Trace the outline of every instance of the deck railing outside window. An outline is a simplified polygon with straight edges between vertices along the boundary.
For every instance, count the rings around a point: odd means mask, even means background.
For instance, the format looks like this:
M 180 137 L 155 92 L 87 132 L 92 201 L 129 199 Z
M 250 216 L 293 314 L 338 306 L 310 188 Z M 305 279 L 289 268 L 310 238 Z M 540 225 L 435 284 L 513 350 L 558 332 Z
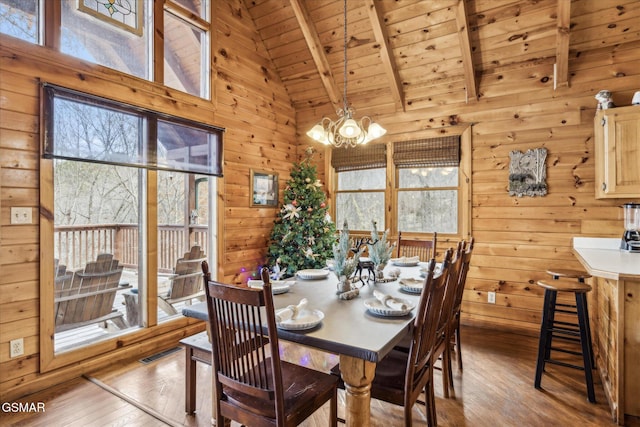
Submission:
M 95 260 L 97 255 L 101 253 L 111 253 L 126 268 L 136 269 L 138 265 L 138 226 L 134 224 L 102 224 L 98 225 L 56 226 L 54 233 L 54 242 L 55 252 L 60 264 L 66 265 L 68 270 L 74 271 L 83 268 L 88 261 Z M 159 272 L 171 273 L 178 259 L 188 250 L 192 244 L 198 244 L 203 248 L 208 248 L 207 225 L 192 225 L 187 228 L 180 225 L 160 225 L 158 229 L 158 247 L 159 251 L 158 268 Z

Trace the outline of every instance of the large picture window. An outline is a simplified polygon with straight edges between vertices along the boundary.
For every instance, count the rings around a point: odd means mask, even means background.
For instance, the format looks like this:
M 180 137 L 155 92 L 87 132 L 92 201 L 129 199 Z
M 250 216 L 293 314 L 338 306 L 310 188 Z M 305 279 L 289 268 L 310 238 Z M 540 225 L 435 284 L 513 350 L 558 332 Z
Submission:
M 53 205 L 52 234 L 44 240 L 52 242 L 53 284 L 53 350 L 56 354 L 82 347 L 176 317 L 184 305 L 202 296 L 200 262 L 206 258 L 212 263 L 212 244 L 209 231 L 215 222 L 214 195 L 215 176 L 221 176 L 222 129 L 178 118 L 45 84 L 43 88 L 44 124 L 45 131 L 43 157 L 52 161 L 52 195 L 45 194 L 44 206 Z M 157 218 L 150 219 L 148 211 L 158 212 Z M 149 260 L 148 253 L 158 254 L 157 260 Z M 157 269 L 151 272 L 145 267 L 157 264 Z M 178 289 L 185 292 L 179 299 Z

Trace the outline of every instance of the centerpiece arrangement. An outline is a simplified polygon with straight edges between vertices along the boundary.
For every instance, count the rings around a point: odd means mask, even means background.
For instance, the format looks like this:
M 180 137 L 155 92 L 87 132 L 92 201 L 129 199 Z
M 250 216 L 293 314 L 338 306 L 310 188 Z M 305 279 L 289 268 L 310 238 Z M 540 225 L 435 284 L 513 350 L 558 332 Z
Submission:
M 341 294 L 351 291 L 351 287 L 350 278 L 357 268 L 360 256 L 365 248 L 361 248 L 354 254 L 353 258 L 348 256 L 351 251 L 351 245 L 347 221 L 345 221 L 342 230 L 340 230 L 338 242 L 333 244 L 334 266 L 333 271 L 339 280 L 338 287 L 338 293 Z
M 367 245 L 369 256 L 374 265 L 375 277 L 376 282 L 382 282 L 386 281 L 383 274 L 383 270 L 390 259 L 396 245 L 395 243 L 389 243 L 387 239 L 389 230 L 385 230 L 381 236 L 378 234 L 376 221 L 372 221 L 371 236 L 371 243 Z

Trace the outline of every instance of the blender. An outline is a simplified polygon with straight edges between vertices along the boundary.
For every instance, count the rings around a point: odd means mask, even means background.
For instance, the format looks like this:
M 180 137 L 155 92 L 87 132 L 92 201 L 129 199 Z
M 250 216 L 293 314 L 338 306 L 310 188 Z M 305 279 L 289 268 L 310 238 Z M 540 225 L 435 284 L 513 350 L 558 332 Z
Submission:
M 622 238 L 620 248 L 623 250 L 630 252 L 636 252 L 640 253 L 640 203 L 626 203 L 622 206 L 624 210 L 624 223 L 625 231 Z

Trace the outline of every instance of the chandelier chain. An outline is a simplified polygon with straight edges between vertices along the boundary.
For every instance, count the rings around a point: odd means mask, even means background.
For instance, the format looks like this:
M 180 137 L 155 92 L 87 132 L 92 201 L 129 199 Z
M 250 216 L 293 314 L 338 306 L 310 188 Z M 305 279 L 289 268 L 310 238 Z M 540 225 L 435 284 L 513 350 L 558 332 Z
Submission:
M 344 0 L 344 18 L 343 22 L 344 28 L 343 36 L 344 46 L 344 73 L 343 75 L 344 79 L 344 83 L 343 87 L 344 91 L 343 99 L 344 113 L 346 114 L 348 109 L 347 92 L 347 46 L 348 42 L 347 35 L 347 0 Z

